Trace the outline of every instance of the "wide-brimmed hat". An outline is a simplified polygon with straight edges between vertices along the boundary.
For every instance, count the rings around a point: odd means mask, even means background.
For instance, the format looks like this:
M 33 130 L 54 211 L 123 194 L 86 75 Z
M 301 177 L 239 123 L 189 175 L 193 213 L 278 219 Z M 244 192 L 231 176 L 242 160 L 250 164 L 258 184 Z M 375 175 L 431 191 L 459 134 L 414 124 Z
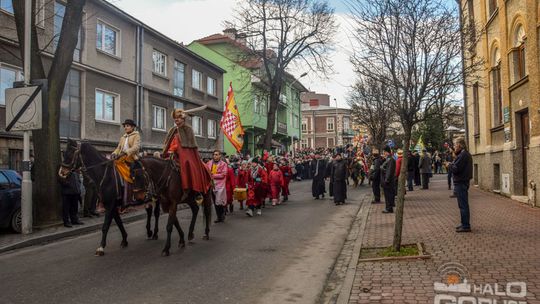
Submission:
M 181 116 L 185 118 L 187 116 L 191 114 L 196 112 L 201 111 L 207 108 L 207 106 L 205 105 L 203 106 L 187 110 L 181 109 L 174 109 L 171 114 L 171 115 L 173 119 L 177 116 Z
M 127 125 L 131 125 L 131 126 L 135 127 L 137 126 L 135 122 L 131 119 L 126 119 L 122 124 L 123 126 Z

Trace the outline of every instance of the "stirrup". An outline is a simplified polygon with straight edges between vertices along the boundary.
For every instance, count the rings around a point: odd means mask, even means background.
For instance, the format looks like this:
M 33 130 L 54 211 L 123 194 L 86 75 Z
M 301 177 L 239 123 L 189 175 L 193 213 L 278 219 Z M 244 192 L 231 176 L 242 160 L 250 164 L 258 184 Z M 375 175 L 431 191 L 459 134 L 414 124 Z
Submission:
M 202 194 L 200 193 L 199 192 L 195 198 L 195 203 L 196 201 L 197 205 L 201 206 L 204 200 L 204 198 Z

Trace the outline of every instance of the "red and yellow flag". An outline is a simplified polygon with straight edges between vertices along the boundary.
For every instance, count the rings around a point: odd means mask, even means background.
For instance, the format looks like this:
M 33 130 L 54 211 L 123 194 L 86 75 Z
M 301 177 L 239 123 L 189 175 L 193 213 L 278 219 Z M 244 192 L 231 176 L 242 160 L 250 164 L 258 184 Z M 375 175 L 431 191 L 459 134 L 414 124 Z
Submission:
M 244 142 L 243 137 L 245 133 L 243 127 L 241 123 L 240 116 L 236 104 L 235 100 L 232 85 L 232 81 L 229 88 L 226 102 L 225 107 L 222 118 L 220 124 L 222 130 L 224 134 L 235 148 L 239 152 L 242 148 Z

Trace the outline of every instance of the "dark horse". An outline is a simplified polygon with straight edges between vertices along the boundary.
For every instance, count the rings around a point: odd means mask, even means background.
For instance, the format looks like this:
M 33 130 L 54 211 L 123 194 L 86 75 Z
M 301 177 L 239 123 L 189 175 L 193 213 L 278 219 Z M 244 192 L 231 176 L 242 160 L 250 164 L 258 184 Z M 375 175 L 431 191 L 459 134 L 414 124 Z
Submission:
M 127 234 L 120 216 L 118 210 L 121 205 L 123 193 L 123 189 L 121 183 L 121 178 L 115 171 L 112 161 L 107 159 L 98 151 L 88 143 L 81 143 L 80 146 L 74 141 L 68 138 L 67 147 L 64 153 L 64 161 L 63 165 L 73 170 L 80 169 L 84 170 L 95 183 L 97 187 L 99 196 L 104 205 L 106 211 L 104 221 L 102 228 L 102 237 L 100 245 L 96 251 L 96 256 L 103 256 L 108 232 L 112 221 L 114 219 L 122 235 L 121 247 L 124 248 L 128 246 L 127 238 Z
M 192 212 L 192 216 L 187 239 L 191 242 L 194 238 L 194 229 L 199 210 L 199 206 L 195 199 L 196 193 L 190 192 L 186 195 L 183 194 L 179 169 L 173 160 L 166 160 L 149 156 L 141 158 L 140 161 L 142 168 L 138 168 L 133 170 L 132 174 L 134 178 L 134 187 L 136 191 L 142 191 L 151 193 L 159 202 L 163 211 L 168 214 L 168 219 L 166 227 L 167 233 L 167 238 L 165 246 L 162 252 L 162 256 L 168 256 L 171 245 L 171 237 L 173 226 L 176 227 L 180 237 L 179 247 L 184 248 L 185 244 L 184 233 L 181 228 L 177 216 L 177 206 L 181 203 L 186 203 L 190 208 Z M 212 192 L 211 188 L 207 193 L 203 194 L 203 199 L 202 203 L 205 221 L 205 231 L 204 240 L 209 240 L 209 227 L 211 220 L 211 212 L 213 203 Z

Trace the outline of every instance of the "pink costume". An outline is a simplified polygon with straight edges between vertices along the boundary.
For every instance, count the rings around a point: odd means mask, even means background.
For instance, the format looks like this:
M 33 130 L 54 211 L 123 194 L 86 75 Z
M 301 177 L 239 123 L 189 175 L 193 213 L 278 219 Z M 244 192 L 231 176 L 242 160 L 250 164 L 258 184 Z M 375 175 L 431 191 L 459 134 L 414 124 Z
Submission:
M 211 174 L 214 183 L 215 205 L 221 206 L 225 206 L 227 202 L 226 184 L 227 170 L 228 167 L 226 163 L 222 161 L 217 162 L 217 163 L 211 160 L 206 165 Z

